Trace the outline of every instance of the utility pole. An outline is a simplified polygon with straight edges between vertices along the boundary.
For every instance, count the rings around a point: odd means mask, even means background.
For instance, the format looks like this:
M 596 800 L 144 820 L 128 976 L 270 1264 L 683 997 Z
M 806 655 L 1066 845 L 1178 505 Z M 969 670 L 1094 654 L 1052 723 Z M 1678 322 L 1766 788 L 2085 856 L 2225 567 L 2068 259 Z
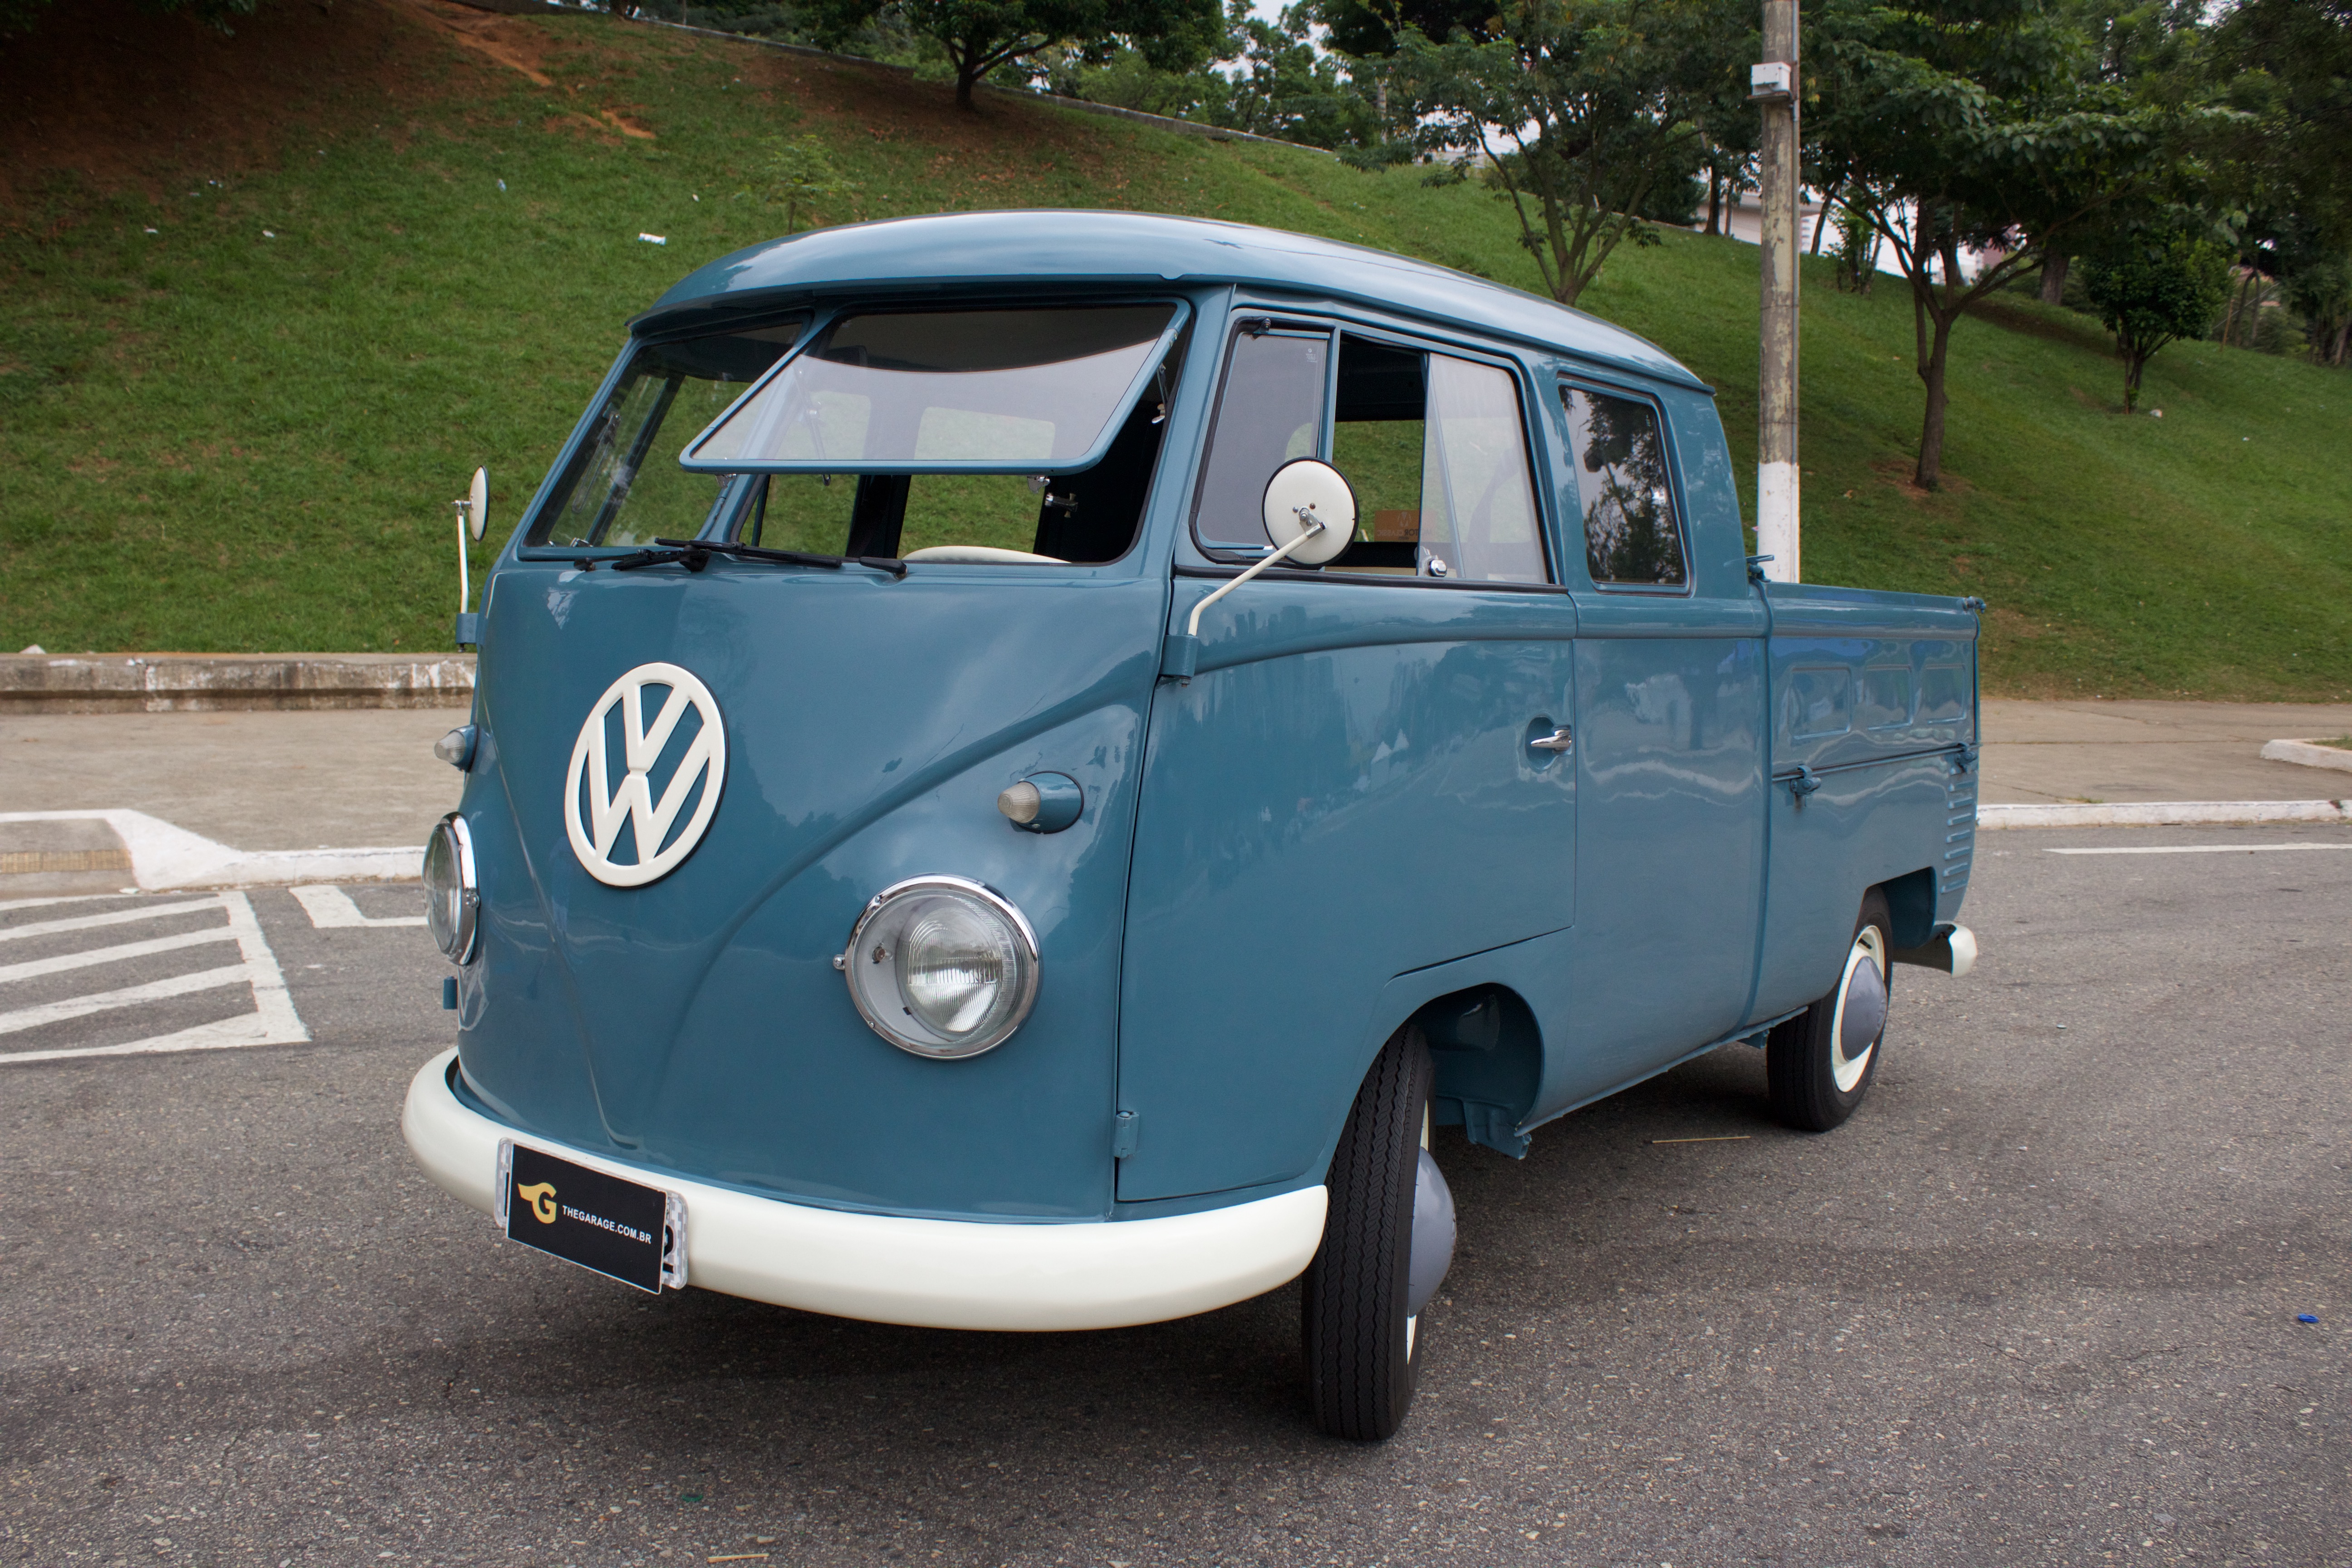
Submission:
M 1762 118 L 1760 161 L 1760 311 L 1757 551 L 1772 558 L 1762 568 L 1769 580 L 1801 581 L 1800 523 L 1798 292 L 1800 146 L 1798 98 L 1799 14 L 1797 0 L 1762 0 L 1764 61 L 1751 68 L 1751 100 L 1759 103 Z

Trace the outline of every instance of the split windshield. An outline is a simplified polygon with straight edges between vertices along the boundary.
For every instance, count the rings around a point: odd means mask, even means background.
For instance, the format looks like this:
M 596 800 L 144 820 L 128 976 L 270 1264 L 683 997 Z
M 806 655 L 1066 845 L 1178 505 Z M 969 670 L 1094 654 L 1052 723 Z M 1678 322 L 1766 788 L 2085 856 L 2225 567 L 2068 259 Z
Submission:
M 642 345 L 592 419 L 588 432 L 536 519 L 525 542 L 567 548 L 643 545 L 658 537 L 692 537 L 699 533 L 725 489 L 724 477 L 687 472 L 677 463 L 684 446 L 772 366 L 805 331 L 809 318 L 803 315 L 769 325 L 681 342 Z

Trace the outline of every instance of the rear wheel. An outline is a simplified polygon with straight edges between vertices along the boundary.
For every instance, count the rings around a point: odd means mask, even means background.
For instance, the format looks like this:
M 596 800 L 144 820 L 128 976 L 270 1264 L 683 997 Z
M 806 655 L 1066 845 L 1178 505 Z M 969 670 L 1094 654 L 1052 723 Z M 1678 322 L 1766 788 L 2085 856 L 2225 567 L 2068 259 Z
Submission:
M 1450 1261 L 1454 1233 L 1453 1200 L 1427 1150 L 1428 1108 L 1434 1070 L 1422 1030 L 1408 1025 L 1387 1042 L 1360 1090 L 1326 1178 L 1328 1206 L 1323 1240 L 1302 1281 L 1303 1335 L 1311 1403 L 1317 1425 L 1330 1436 L 1359 1441 L 1383 1440 L 1398 1429 L 1412 1399 L 1420 1360 L 1420 1315 Z
M 1884 893 L 1874 889 L 1864 898 L 1836 985 L 1803 1013 L 1774 1027 L 1768 1039 L 1768 1084 L 1776 1112 L 1792 1127 L 1811 1131 L 1830 1131 L 1846 1120 L 1865 1098 L 1879 1061 L 1886 1020 L 1892 951 L 1891 920 Z

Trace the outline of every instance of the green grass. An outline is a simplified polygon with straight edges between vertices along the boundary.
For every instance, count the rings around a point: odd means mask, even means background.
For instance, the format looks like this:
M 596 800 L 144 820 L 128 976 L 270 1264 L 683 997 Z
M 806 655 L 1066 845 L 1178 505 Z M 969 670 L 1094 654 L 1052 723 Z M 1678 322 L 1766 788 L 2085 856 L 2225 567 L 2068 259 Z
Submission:
M 53 181 L 16 205 L 0 249 L 0 649 L 433 649 L 446 647 L 454 596 L 450 499 L 478 462 L 492 470 L 494 545 L 502 539 L 620 342 L 625 320 L 698 262 L 774 232 L 780 214 L 737 196 L 769 135 L 821 133 L 857 189 L 827 221 L 972 206 L 1105 205 L 1218 216 L 1370 243 L 1531 288 L 1537 281 L 1504 207 L 1473 186 L 1426 187 L 1408 170 L 1367 176 L 1306 151 L 1174 136 L 1129 123 L 1000 102 L 978 124 L 954 115 L 943 88 L 583 16 L 530 21 L 550 37 L 547 89 L 419 29 L 398 100 L 290 101 L 274 168 L 189 170 L 143 194 Z M 1922 496 L 1906 484 L 1920 409 L 1908 300 L 1885 278 L 1868 299 L 1834 292 L 1826 261 L 1807 265 L 1804 328 L 1805 568 L 1809 580 L 1987 596 L 1989 689 L 2010 693 L 2343 700 L 2352 689 L 2352 377 L 2200 342 L 2175 345 L 2152 363 L 2140 417 L 2120 416 L 2121 366 L 2094 325 L 2020 300 L 1955 333 L 1947 489 Z M 1736 463 L 1752 474 L 1757 309 L 1753 248 L 1676 232 L 1655 247 L 1621 250 L 1582 304 L 1662 343 L 1717 386 Z M 593 128 L 608 108 L 656 132 L 646 141 Z

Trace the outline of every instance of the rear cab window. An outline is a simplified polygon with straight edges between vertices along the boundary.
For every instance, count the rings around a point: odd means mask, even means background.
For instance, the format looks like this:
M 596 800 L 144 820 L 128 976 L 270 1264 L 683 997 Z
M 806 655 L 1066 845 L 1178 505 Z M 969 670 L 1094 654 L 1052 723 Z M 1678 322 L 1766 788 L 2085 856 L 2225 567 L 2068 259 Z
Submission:
M 1319 323 L 1244 320 L 1233 339 L 1192 517 L 1195 541 L 1213 558 L 1256 557 L 1270 550 L 1260 506 L 1274 471 L 1297 458 L 1319 458 L 1346 476 L 1359 503 L 1355 539 L 1326 573 L 1491 584 L 1551 584 L 1534 484 L 1518 376 L 1504 364 L 1382 334 Z
M 1662 413 L 1654 402 L 1624 392 L 1567 380 L 1559 385 L 1588 572 L 1597 588 L 1686 591 L 1690 582 L 1688 560 Z

